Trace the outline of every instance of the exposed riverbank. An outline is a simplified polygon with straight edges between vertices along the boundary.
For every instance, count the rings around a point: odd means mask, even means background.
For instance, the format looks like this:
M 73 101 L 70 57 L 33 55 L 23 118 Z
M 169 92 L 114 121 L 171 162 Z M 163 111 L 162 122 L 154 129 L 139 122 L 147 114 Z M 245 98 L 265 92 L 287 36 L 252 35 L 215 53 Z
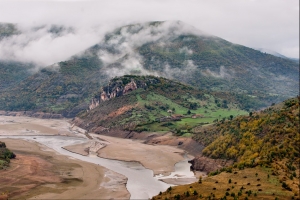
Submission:
M 95 144 L 91 142 L 69 146 L 63 147 L 66 149 L 73 152 L 78 153 L 82 155 L 88 155 L 88 150 L 91 151 L 91 147 L 94 147 L 94 153 L 100 157 L 110 159 L 128 161 L 135 161 L 139 162 L 146 168 L 153 170 L 155 176 L 156 175 L 163 174 L 167 175 L 174 171 L 174 165 L 184 159 L 183 156 L 185 154 L 184 150 L 172 146 L 162 145 L 153 145 L 143 144 L 144 140 L 139 140 L 125 139 L 95 134 L 89 134 L 93 137 L 98 139 L 99 147 L 95 149 Z M 190 155 L 188 157 L 190 160 L 194 157 Z
M 126 177 L 98 165 L 78 160 L 79 159 L 71 159 L 67 156 L 61 155 L 49 148 L 43 145 L 33 142 L 16 139 L 3 139 L 2 137 L 1 141 L 4 141 L 17 155 L 16 159 L 11 160 L 10 167 L 5 170 L 0 170 L 0 182 L 6 184 L 0 184 L 0 199 L 13 198 L 23 198 L 52 199 L 95 199 L 100 197 L 105 199 L 114 198 L 128 199 L 130 195 L 126 188 Z
M 93 139 L 87 139 L 85 135 L 85 131 L 77 127 L 71 126 L 66 120 L 48 119 L 39 119 L 20 116 L 15 117 L 9 116 L 0 116 L 0 136 L 5 135 L 9 137 L 21 138 L 33 140 L 46 145 L 48 148 L 53 149 L 57 152 L 65 154 L 84 161 L 90 162 L 104 166 L 102 169 L 102 176 L 106 168 L 111 169 L 104 174 L 105 178 L 111 177 L 107 188 L 106 179 L 101 178 L 97 178 L 100 187 L 111 191 L 112 198 L 118 198 L 118 193 L 112 192 L 115 191 L 114 184 L 124 184 L 124 179 L 119 179 L 111 170 L 124 174 L 128 179 L 126 187 L 130 192 L 133 198 L 141 197 L 148 198 L 166 189 L 169 185 L 159 181 L 153 174 L 169 174 L 177 168 L 175 164 L 183 160 L 184 151 L 175 147 L 167 146 L 144 144 L 142 140 L 132 140 L 92 134 Z M 184 176 L 188 173 L 179 170 L 177 175 L 170 177 L 172 184 L 182 184 L 183 180 L 177 181 L 178 177 Z M 46 195 L 34 194 L 41 198 L 58 198 L 65 193 L 45 194 Z M 97 159 L 97 153 L 99 157 L 117 160 L 138 161 L 126 163 L 122 162 Z M 189 173 L 186 180 L 193 181 L 195 175 Z M 62 147 L 76 153 L 76 155 L 63 151 Z M 44 147 L 35 151 L 42 155 Z M 185 161 L 185 169 L 189 169 L 190 164 Z M 34 152 L 27 152 L 28 155 L 35 156 Z M 64 159 L 56 166 L 64 165 Z M 146 192 L 142 188 L 148 188 Z M 154 173 L 151 171 L 146 169 L 152 169 Z M 29 190 L 35 190 L 36 187 L 33 188 Z M 101 194 L 105 194 L 104 189 Z M 14 140 L 18 142 L 23 140 Z M 123 194 L 123 197 L 129 198 Z M 118 186 L 117 188 L 123 188 Z

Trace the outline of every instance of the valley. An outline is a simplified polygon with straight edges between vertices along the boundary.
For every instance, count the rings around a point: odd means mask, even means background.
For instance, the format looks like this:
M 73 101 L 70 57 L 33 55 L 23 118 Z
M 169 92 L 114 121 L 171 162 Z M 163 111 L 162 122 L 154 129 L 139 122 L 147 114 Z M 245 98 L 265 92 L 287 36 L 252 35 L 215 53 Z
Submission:
M 72 42 L 85 47 L 70 56 L 71 50 L 57 62 L 45 65 L 38 56 L 33 59 L 12 59 L 19 53 L 6 48 L 9 43 L 13 46 L 20 43 L 23 50 L 47 35 L 47 41 L 59 41 L 76 35 L 80 30 L 70 26 L 50 24 L 40 26 L 32 25 L 26 28 L 18 24 L 0 23 L 0 55 L 5 55 L 0 58 L 0 199 L 151 199 L 155 200 L 230 199 L 299 199 L 299 165 L 300 161 L 299 110 L 299 59 L 292 59 L 275 52 L 269 54 L 262 48 L 253 48 L 233 43 L 214 35 L 209 34 L 181 21 L 175 20 L 134 23 L 115 27 L 104 32 L 99 31 L 102 27 L 96 26 L 88 30 L 98 32 L 87 46 L 72 38 Z M 47 53 L 53 49 L 42 49 Z
M 16 155 L 16 159 L 12 159 L 9 167 L 0 171 L 1 177 L 6 177 L 10 179 L 5 179 L 6 184 L 0 187 L 2 198 L 61 198 L 73 196 L 77 198 L 98 198 L 99 194 L 103 198 L 149 198 L 161 191 L 166 189 L 170 186 L 159 181 L 165 177 L 174 184 L 186 184 L 196 181 L 194 173 L 189 172 L 190 165 L 186 162 L 194 157 L 190 155 L 185 155 L 184 150 L 175 147 L 163 145 L 152 145 L 144 144 L 142 140 L 123 139 L 99 135 L 89 134 L 92 140 L 87 138 L 84 134 L 84 130 L 70 124 L 66 120 L 48 119 L 42 119 L 19 116 L 0 116 L 0 135 L 1 141 L 5 142 Z M 143 188 L 145 185 L 156 185 L 144 193 L 140 193 L 138 188 Z M 32 174 L 26 178 L 26 183 L 20 178 L 27 174 Z M 23 165 L 31 167 L 24 169 L 19 167 Z M 182 163 L 180 168 L 176 167 L 177 163 Z M 18 182 L 17 186 L 11 185 L 14 182 Z M 23 188 L 22 193 L 20 193 L 18 188 Z M 70 193 L 76 188 L 77 193 Z M 101 187 L 96 190 L 92 188 L 99 186 Z M 53 177 L 46 179 L 41 176 Z M 15 175 L 7 177 L 11 173 Z M 119 162 L 123 160 L 129 162 Z M 142 175 L 135 174 L 140 172 Z M 103 160 L 99 158 L 108 158 Z

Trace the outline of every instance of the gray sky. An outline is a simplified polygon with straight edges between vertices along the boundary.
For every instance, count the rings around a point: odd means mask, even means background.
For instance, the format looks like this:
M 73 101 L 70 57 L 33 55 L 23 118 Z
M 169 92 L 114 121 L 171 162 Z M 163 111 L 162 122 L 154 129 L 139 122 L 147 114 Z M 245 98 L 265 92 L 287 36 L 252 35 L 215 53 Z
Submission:
M 104 33 L 118 26 L 140 22 L 153 21 L 180 20 L 193 26 L 203 31 L 220 37 L 232 42 L 254 48 L 266 48 L 277 52 L 289 57 L 299 58 L 299 0 L 110 0 L 88 1 L 82 0 L 76 1 L 68 0 L 64 1 L 54 0 L 41 0 L 31 1 L 27 0 L 17 1 L 12 0 L 6 1 L 0 0 L 0 22 L 5 22 L 18 23 L 27 26 L 37 26 L 43 24 L 61 24 L 78 28 L 75 34 L 68 34 L 62 37 L 54 39 L 45 37 L 41 31 L 37 36 L 38 40 L 21 50 L 16 48 L 14 51 L 15 56 L 22 56 L 28 60 L 33 59 L 37 55 L 46 62 L 41 64 L 48 64 L 66 59 L 70 56 L 89 47 L 100 40 Z M 9 49 L 14 44 L 8 43 L 0 43 L 0 56 Z M 31 37 L 27 35 L 25 38 Z

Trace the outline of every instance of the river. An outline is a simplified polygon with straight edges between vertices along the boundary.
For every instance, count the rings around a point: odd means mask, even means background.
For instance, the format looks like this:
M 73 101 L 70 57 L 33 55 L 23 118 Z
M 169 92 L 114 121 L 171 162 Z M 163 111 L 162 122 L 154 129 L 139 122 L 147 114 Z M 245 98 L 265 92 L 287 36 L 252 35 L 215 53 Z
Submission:
M 62 148 L 62 147 L 77 144 L 83 143 L 88 141 L 88 139 L 76 137 L 56 136 L 0 136 L 0 138 L 11 138 L 28 140 L 32 140 L 44 145 L 54 150 L 60 154 L 64 155 L 84 161 L 100 165 L 104 167 L 114 171 L 127 177 L 128 179 L 126 187 L 131 195 L 131 199 L 147 199 L 157 195 L 160 191 L 164 191 L 172 185 L 163 182 L 158 179 L 171 178 L 194 178 L 194 174 L 189 169 L 190 165 L 187 161 L 188 159 L 186 158 L 182 161 L 177 163 L 174 167 L 174 171 L 168 176 L 158 176 L 154 177 L 153 171 L 145 168 L 140 163 L 136 162 L 129 162 L 107 159 L 102 158 L 95 156 L 83 156 L 79 154 L 73 153 Z

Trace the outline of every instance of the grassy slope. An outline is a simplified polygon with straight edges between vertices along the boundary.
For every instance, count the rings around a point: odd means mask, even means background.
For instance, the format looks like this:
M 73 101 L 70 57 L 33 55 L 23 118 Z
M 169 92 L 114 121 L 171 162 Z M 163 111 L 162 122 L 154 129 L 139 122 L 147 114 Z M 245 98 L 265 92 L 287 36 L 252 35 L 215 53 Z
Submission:
M 152 198 L 155 199 L 169 200 L 178 199 L 186 199 L 190 200 L 203 199 L 226 199 L 230 200 L 239 199 L 254 199 L 252 200 L 259 199 L 271 200 L 278 199 L 296 199 L 300 197 L 295 195 L 297 192 L 296 186 L 294 191 L 290 191 L 282 187 L 282 182 L 278 176 L 272 174 L 272 168 L 258 167 L 255 168 L 249 168 L 242 170 L 235 169 L 232 173 L 228 173 L 224 172 L 216 176 L 211 176 L 206 178 L 202 180 L 202 183 L 197 182 L 189 185 L 172 187 L 173 188 L 169 189 L 161 194 Z M 291 183 L 297 183 L 297 180 L 287 180 Z M 231 180 L 231 183 L 228 181 Z
M 216 101 L 224 102 L 223 100 L 215 97 L 205 92 L 186 85 L 163 78 L 148 76 L 125 76 L 116 79 L 113 81 L 125 81 L 128 77 L 137 81 L 139 80 L 146 81 L 150 79 L 156 80 L 157 83 L 149 85 L 147 88 L 141 88 L 123 96 L 111 99 L 109 101 L 101 102 L 98 107 L 86 113 L 82 113 L 79 117 L 83 119 L 90 124 L 87 128 L 89 129 L 95 126 L 101 126 L 109 128 L 117 128 L 140 131 L 171 131 L 176 132 L 180 135 L 193 132 L 192 128 L 201 124 L 207 124 L 219 119 L 227 118 L 231 115 L 235 116 L 240 115 L 247 114 L 247 112 L 241 110 L 237 104 L 217 104 Z M 175 116 L 178 115 L 182 118 L 180 121 L 164 121 L 160 119 L 167 116 Z M 198 114 L 196 119 L 191 117 Z
M 202 181 L 202 184 L 196 183 L 189 185 L 175 187 L 172 192 L 168 191 L 154 198 L 157 199 L 177 199 L 173 196 L 180 194 L 180 199 L 198 199 L 200 195 L 206 199 L 214 196 L 218 199 L 223 198 L 228 193 L 227 199 L 234 199 L 234 197 L 230 196 L 233 191 L 236 197 L 240 190 L 242 195 L 239 199 L 257 199 L 293 199 L 299 199 L 299 117 L 299 99 L 295 98 L 273 106 L 263 111 L 252 114 L 252 116 L 246 116 L 238 117 L 234 119 L 219 123 L 213 126 L 202 128 L 194 138 L 200 142 L 204 137 L 212 139 L 201 142 L 208 146 L 203 150 L 203 154 L 214 158 L 219 158 L 234 159 L 236 163 L 232 166 L 217 172 L 212 172 L 210 177 Z M 195 190 L 199 193 L 195 196 L 187 197 L 186 193 L 188 190 L 190 194 Z M 251 195 L 244 194 L 251 189 Z M 230 178 L 233 183 L 228 183 Z M 247 188 L 241 190 L 241 187 Z M 255 192 L 257 196 L 254 196 Z

